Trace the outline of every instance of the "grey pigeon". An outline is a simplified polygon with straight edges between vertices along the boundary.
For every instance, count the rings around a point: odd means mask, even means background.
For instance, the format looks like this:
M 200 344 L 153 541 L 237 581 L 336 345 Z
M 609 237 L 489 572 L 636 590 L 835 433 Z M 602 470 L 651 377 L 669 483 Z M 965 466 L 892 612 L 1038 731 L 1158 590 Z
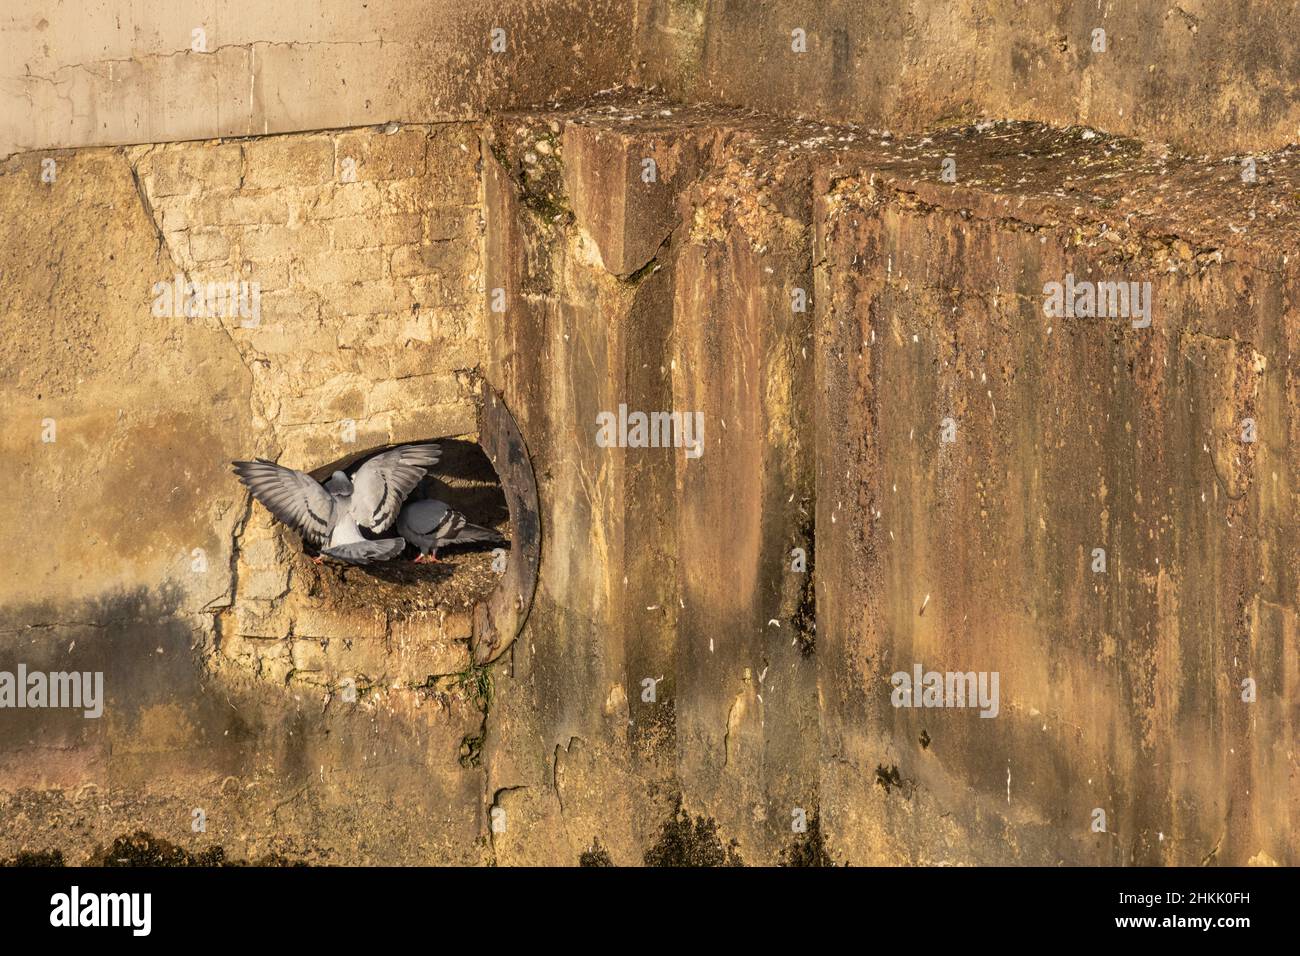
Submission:
M 376 539 L 367 539 L 362 536 L 356 523 L 346 511 L 341 515 L 334 528 L 328 546 L 321 550 L 322 555 L 332 557 L 349 564 L 362 565 L 391 559 L 401 554 L 405 548 L 405 541 L 399 537 Z
M 347 498 L 349 514 L 360 527 L 379 533 L 391 528 L 404 501 L 440 457 L 441 451 L 437 444 L 399 446 L 369 459 L 350 478 L 336 471 L 327 485 L 335 496 Z
M 298 532 L 308 543 L 318 548 L 327 546 L 341 510 L 338 501 L 332 493 L 305 473 L 260 458 L 253 461 L 235 461 L 232 466 L 239 479 L 276 519 Z
M 323 555 L 351 564 L 363 565 L 396 557 L 406 547 L 402 538 L 366 539 L 360 531 L 361 526 L 380 533 L 392 525 L 401 503 L 440 455 L 438 445 L 407 445 L 387 451 L 365 462 L 350 480 L 342 471 L 335 471 L 323 485 L 305 473 L 262 459 L 232 463 L 240 480 L 274 517 L 294 530 Z
M 437 562 L 437 549 L 454 544 L 485 542 L 495 544 L 505 543 L 505 538 L 493 530 L 469 523 L 463 514 L 453 509 L 445 502 L 435 499 L 407 502 L 401 509 L 396 522 L 397 531 L 409 542 L 420 550 L 420 555 L 415 559 L 418 564 L 426 560 Z

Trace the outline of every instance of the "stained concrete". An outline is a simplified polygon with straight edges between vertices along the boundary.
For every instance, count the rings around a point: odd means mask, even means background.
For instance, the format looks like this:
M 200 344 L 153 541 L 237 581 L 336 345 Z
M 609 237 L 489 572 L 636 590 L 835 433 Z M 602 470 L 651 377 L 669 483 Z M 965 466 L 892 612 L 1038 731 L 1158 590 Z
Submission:
M 624 81 L 630 63 L 632 6 L 625 0 L 495 0 L 465 4 L 454 0 L 375 0 L 350 6 L 315 0 L 284 6 L 252 0 L 227 0 L 219 4 L 154 0 L 126 5 L 109 0 L 54 6 L 34 0 L 15 0 L 0 17 L 0 159 L 16 151 L 92 145 L 115 145 L 256 135 L 402 122 L 432 122 L 474 118 L 486 109 L 593 93 Z
M 498 75 L 488 61 L 429 58 L 431 78 L 411 77 L 357 21 L 247 19 L 223 51 L 176 55 L 172 34 L 104 21 L 98 46 L 41 49 L 51 81 L 17 82 L 67 135 L 12 114 L 37 145 L 132 144 L 16 154 L 0 166 L 0 374 L 7 417 L 0 441 L 15 484 L 0 519 L 23 544 L 1 552 L 0 664 L 105 671 L 106 717 L 6 711 L 0 741 L 0 859 L 95 861 L 123 846 L 171 846 L 188 859 L 475 864 L 1294 864 L 1296 627 L 1296 247 L 1300 162 L 1287 140 L 1289 45 L 1251 46 L 1228 11 L 1116 12 L 1114 74 L 1081 57 L 1074 39 L 1087 17 L 982 5 L 941 20 L 925 6 L 876 50 L 906 91 L 872 83 L 859 21 L 834 4 L 808 9 L 809 56 L 833 56 L 830 70 L 785 66 L 764 46 L 771 5 L 650 2 L 631 8 L 547 5 L 548 18 L 515 20 L 532 56 Z M 467 587 L 451 593 L 425 574 L 320 570 L 230 477 L 225 463 L 255 453 L 315 471 L 394 442 L 438 438 L 471 444 L 485 385 L 498 390 L 519 425 L 537 477 L 542 547 L 537 592 L 520 637 L 486 668 L 470 657 L 473 604 L 492 579 L 485 554 L 452 565 Z M 999 713 L 892 707 L 890 675 L 914 666 L 1000 673 Z M 1151 282 L 1153 323 L 1046 316 L 1043 287 L 1066 276 Z M 1152 27 L 1170 45 L 1188 22 L 1255 69 L 1224 73 L 1209 59 L 1179 58 L 1215 96 L 1182 97 L 1183 73 L 1136 84 L 1133 39 Z M 265 293 L 261 322 L 155 313 L 153 285 L 180 275 L 200 281 L 256 280 Z M 703 449 L 601 447 L 596 416 L 619 409 L 703 414 Z M 106 82 L 134 105 L 198 66 L 213 88 L 298 89 L 304 96 L 214 112 L 207 92 L 137 121 L 100 97 Z M 1006 70 L 999 11 L 1062 21 L 1061 63 L 1024 32 Z M 587 98 L 632 76 L 699 104 L 623 89 Z M 375 22 L 416 22 L 397 4 L 375 8 Z M 363 96 L 316 81 L 367 76 Z M 1082 122 L 1140 133 L 1138 141 L 1079 127 Z M 1161 143 L 1199 138 L 1194 154 Z
M 671 793 L 718 822 L 746 861 L 774 861 L 792 853 L 792 818 L 816 812 L 831 860 L 858 863 L 1241 863 L 1292 859 L 1294 608 L 1296 557 L 1289 529 L 1295 456 L 1289 451 L 1296 155 L 1262 157 L 1263 177 L 1247 185 L 1236 161 L 1208 162 L 1119 139 L 1025 124 L 990 124 L 912 138 L 653 102 L 622 102 L 569 113 L 502 117 L 489 131 L 487 286 L 506 290 L 506 312 L 489 316 L 490 375 L 519 408 L 544 467 L 541 498 L 561 556 L 543 562 L 543 588 L 507 684 L 524 696 L 490 740 L 490 784 L 539 831 L 566 833 L 568 846 L 516 858 L 557 861 L 595 835 L 618 863 L 646 841 L 614 812 L 592 833 L 569 828 L 573 789 L 663 806 Z M 970 711 L 902 711 L 891 706 L 889 676 L 920 661 L 928 669 L 1000 672 L 1000 715 L 989 721 Z M 1153 281 L 1154 323 L 1045 317 L 1042 286 L 1066 273 Z M 597 413 L 618 406 L 704 411 L 709 437 L 698 462 L 673 449 L 602 449 L 594 442 Z M 605 771 L 579 778 L 558 768 L 575 740 L 604 754 Z M 799 544 L 816 553 L 814 605 L 789 557 Z M 641 177 L 641 157 L 662 157 L 670 173 L 652 184 Z M 1245 417 L 1270 422 L 1253 445 L 1238 440 Z M 1268 699 L 1243 703 L 1239 683 L 1251 675 Z M 617 196 L 594 216 L 581 192 Z M 942 161 L 957 155 L 958 182 L 942 182 Z M 1096 546 L 1109 554 L 1105 575 L 1089 570 Z M 661 678 L 653 704 L 639 694 L 644 678 Z M 948 416 L 960 436 L 950 448 L 939 441 Z M 807 291 L 808 315 L 793 311 L 793 289 Z M 1107 832 L 1090 832 L 1094 809 L 1107 812 Z
M 476 315 L 469 306 L 477 260 L 477 137 L 451 125 L 121 150 L 93 149 L 60 153 L 53 183 L 41 182 L 40 155 L 14 157 L 1 170 L 5 280 L 0 284 L 5 452 L 16 479 L 1 516 L 16 545 L 4 550 L 0 653 L 4 668 L 103 671 L 108 700 L 103 719 L 87 720 L 63 712 L 6 710 L 0 743 L 5 857 L 35 846 L 76 863 L 138 828 L 193 851 L 215 844 L 233 859 L 277 853 L 308 862 L 482 862 L 483 775 L 472 756 L 481 745 L 488 681 L 469 661 L 473 580 L 494 587 L 488 554 L 463 555 L 405 588 L 354 572 L 316 569 L 294 536 L 254 506 L 229 471 L 229 461 L 261 453 L 309 470 L 391 441 L 475 435 Z M 158 314 L 155 287 L 179 275 L 197 281 L 264 283 L 260 319 L 247 328 L 241 315 Z M 336 176 L 336 148 L 360 158 L 350 182 Z M 453 499 L 485 507 L 469 487 Z M 460 258 L 422 255 L 443 247 L 458 249 Z M 455 595 L 429 576 L 456 578 Z
M 1001 0 L 959 3 L 901 0 L 638 0 L 635 83 L 659 86 L 676 98 L 774 110 L 836 122 L 857 122 L 911 131 L 987 118 L 1033 120 L 1064 126 L 1081 124 L 1215 154 L 1271 150 L 1300 140 L 1300 109 L 1293 80 L 1300 66 L 1300 44 L 1292 27 L 1298 10 L 1294 0 L 1100 4 L 1087 0 L 1048 4 Z

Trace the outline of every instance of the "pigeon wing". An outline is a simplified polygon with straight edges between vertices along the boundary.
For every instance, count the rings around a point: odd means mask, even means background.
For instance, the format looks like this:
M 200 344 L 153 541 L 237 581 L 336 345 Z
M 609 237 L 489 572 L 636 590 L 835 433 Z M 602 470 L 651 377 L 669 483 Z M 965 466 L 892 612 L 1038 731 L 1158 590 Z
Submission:
M 451 509 L 444 520 L 434 533 L 439 540 L 444 542 L 453 540 L 459 537 L 462 531 L 467 525 L 467 520 L 463 514 Z
M 432 535 L 446 520 L 451 510 L 446 503 L 436 499 L 428 499 L 406 503 L 402 508 L 398 521 L 408 529 L 422 535 Z
M 333 546 L 322 550 L 322 554 L 352 565 L 365 565 L 394 558 L 404 551 L 407 542 L 401 538 L 386 538 L 375 540 L 364 540 Z
M 369 459 L 352 476 L 353 492 L 349 509 L 357 524 L 375 532 L 383 532 L 392 525 L 405 499 L 440 457 L 440 447 L 434 444 L 400 446 Z
M 305 473 L 260 458 L 253 461 L 237 461 L 232 464 L 239 479 L 274 517 L 294 530 L 313 546 L 320 547 L 327 541 L 334 523 L 335 500 L 320 484 Z

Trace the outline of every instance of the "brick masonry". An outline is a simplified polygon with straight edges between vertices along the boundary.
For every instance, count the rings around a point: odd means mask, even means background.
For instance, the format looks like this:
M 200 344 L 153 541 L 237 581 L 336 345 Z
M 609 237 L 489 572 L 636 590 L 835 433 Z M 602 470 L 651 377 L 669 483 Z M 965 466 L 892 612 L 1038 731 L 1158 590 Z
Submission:
M 310 470 L 361 450 L 406 440 L 469 434 L 475 429 L 471 375 L 483 347 L 480 305 L 478 135 L 469 124 L 442 124 L 285 135 L 231 142 L 184 143 L 131 148 L 127 154 L 171 256 L 186 279 L 199 285 L 248 281 L 260 287 L 260 316 L 218 316 L 253 377 L 253 425 L 265 438 L 259 454 L 277 454 L 282 463 Z M 327 685 L 348 674 L 368 683 L 394 678 L 421 682 L 427 674 L 453 673 L 467 665 L 468 617 L 425 616 L 433 649 L 416 664 L 387 662 L 388 622 L 384 611 L 342 612 L 292 586 L 305 571 L 291 557 L 298 544 L 261 509 L 254 509 L 240 535 L 232 605 L 220 651 L 225 657 L 276 684 L 288 680 Z

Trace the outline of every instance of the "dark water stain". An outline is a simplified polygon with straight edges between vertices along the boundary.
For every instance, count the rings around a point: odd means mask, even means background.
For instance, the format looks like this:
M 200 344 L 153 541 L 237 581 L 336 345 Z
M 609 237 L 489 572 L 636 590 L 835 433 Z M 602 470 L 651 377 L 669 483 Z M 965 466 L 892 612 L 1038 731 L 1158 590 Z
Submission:
M 271 759 L 282 772 L 285 787 L 299 786 L 315 777 L 319 761 L 313 758 L 311 745 L 328 736 L 308 705 L 285 697 L 276 687 L 232 686 L 210 676 L 204 664 L 200 633 L 182 607 L 179 589 L 168 583 L 149 589 L 139 587 L 57 605 L 49 601 L 0 609 L 0 670 L 14 670 L 22 662 L 31 671 L 103 672 L 103 716 L 87 720 L 80 709 L 5 709 L 0 727 L 0 752 L 29 757 L 35 751 L 54 760 L 108 759 L 122 786 L 147 788 L 161 764 L 174 771 L 188 758 L 202 759 L 207 774 L 242 777 L 255 765 Z M 173 735 L 164 722 L 174 717 L 182 722 Z
M 305 862 L 292 860 L 274 852 L 253 861 L 227 858 L 223 847 L 212 845 L 195 854 L 141 830 L 131 834 L 118 837 L 109 848 L 97 848 L 86 864 L 92 866 L 119 867 L 224 867 L 256 866 L 263 867 L 288 867 L 307 866 Z
M 254 861 L 228 858 L 223 847 L 212 845 L 195 853 L 143 831 L 117 837 L 109 847 L 97 847 L 83 865 L 95 867 L 289 867 L 308 866 L 305 862 L 291 859 L 277 853 L 268 854 Z M 51 851 L 21 852 L 14 857 L 0 860 L 0 867 L 69 867 L 61 850 L 56 849 Z
M 0 867 L 63 867 L 65 863 L 62 851 L 57 850 L 32 852 L 24 851 L 11 858 L 0 859 Z
M 693 819 L 682 807 L 682 799 L 679 794 L 675 799 L 673 813 L 663 826 L 659 840 L 643 855 L 646 866 L 667 867 L 712 867 L 745 865 L 738 851 L 738 844 L 734 839 L 725 845 L 717 832 L 717 824 L 714 819 L 697 816 Z
M 132 834 L 122 834 L 107 847 L 97 847 L 85 861 L 85 866 L 309 866 L 306 862 L 274 853 L 252 860 L 236 860 L 227 856 L 224 848 L 213 845 L 194 853 L 142 830 L 137 830 Z M 0 860 L 0 866 L 69 866 L 60 848 L 47 851 L 23 851 L 17 855 Z
M 169 705 L 181 708 L 192 722 L 198 745 L 227 742 L 249 735 L 236 713 L 207 690 L 195 629 L 183 610 L 181 589 L 165 582 L 152 589 L 137 587 L 64 603 L 36 602 L 0 610 L 0 670 L 14 671 L 20 662 L 30 671 L 103 673 L 103 715 L 96 719 L 86 719 L 81 711 L 63 708 L 6 710 L 0 751 L 85 746 L 106 747 L 119 740 L 131 738 L 149 709 Z
M 884 788 L 887 793 L 892 792 L 893 787 L 902 787 L 903 781 L 900 773 L 896 765 L 890 765 L 888 768 L 883 765 L 879 765 L 876 770 L 875 777 L 876 784 Z
M 814 575 L 815 571 L 815 523 L 810 515 L 799 532 L 804 542 L 807 566 L 799 597 L 799 602 L 792 620 L 792 624 L 796 632 L 800 654 L 805 659 L 811 658 L 815 653 L 816 643 L 816 592 Z
M 787 867 L 830 867 L 836 865 L 826 847 L 825 837 L 820 827 L 819 811 L 815 808 L 808 819 L 806 832 L 797 835 L 790 845 L 783 850 L 779 865 Z
M 594 837 L 591 848 L 581 854 L 579 860 L 579 867 L 610 867 L 614 865 L 607 851 L 601 844 L 599 840 Z
M 851 96 L 851 81 L 854 76 L 852 41 L 849 31 L 843 27 L 835 27 L 831 33 L 831 60 L 829 80 L 829 91 L 831 98 L 837 102 L 843 102 Z

